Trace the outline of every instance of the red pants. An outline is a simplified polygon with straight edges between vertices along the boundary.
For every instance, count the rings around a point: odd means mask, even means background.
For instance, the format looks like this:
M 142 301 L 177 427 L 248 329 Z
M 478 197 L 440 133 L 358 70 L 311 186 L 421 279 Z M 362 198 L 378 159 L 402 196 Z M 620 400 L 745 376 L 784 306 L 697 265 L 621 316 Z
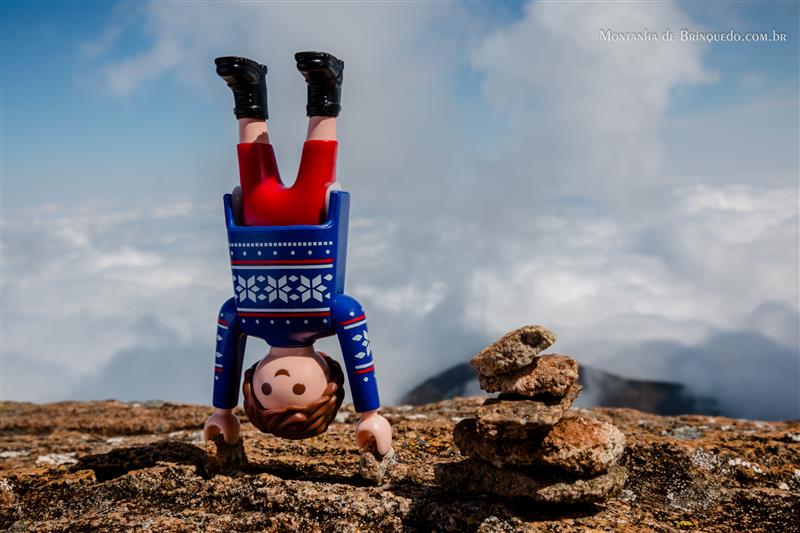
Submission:
M 286 188 L 281 181 L 272 145 L 261 143 L 244 143 L 237 146 L 241 185 L 243 197 L 243 219 L 245 225 L 259 226 L 310 225 L 322 224 L 325 218 L 325 206 L 327 189 L 336 179 L 335 174 L 336 158 L 338 142 L 333 140 L 311 140 L 304 143 L 297 179 L 291 188 Z

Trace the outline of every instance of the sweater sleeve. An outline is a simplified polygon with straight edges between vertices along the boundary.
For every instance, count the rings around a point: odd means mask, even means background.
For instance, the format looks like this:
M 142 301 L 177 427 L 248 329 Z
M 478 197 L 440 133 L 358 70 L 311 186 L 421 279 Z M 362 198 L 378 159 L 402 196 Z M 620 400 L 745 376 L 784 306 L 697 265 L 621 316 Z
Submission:
M 246 336 L 241 332 L 234 299 L 230 298 L 221 308 L 217 322 L 213 391 L 213 404 L 215 408 L 232 409 L 238 405 L 238 401 Z
M 346 368 L 355 410 L 360 413 L 378 409 L 380 404 L 371 344 L 367 324 L 366 316 L 360 304 L 352 297 L 345 295 L 338 295 L 335 300 L 332 309 L 334 323 Z

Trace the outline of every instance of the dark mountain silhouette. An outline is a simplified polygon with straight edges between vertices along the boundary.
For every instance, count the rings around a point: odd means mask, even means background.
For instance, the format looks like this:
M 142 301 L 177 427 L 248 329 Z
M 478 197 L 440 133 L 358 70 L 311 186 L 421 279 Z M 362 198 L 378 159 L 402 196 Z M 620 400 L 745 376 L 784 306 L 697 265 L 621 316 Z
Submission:
M 585 388 L 575 405 L 584 407 L 595 406 L 618 407 L 626 407 L 662 415 L 693 414 L 719 415 L 719 411 L 713 399 L 694 394 L 681 384 L 659 381 L 629 379 L 590 367 L 581 366 L 579 382 Z M 400 403 L 412 405 L 424 404 L 460 396 L 482 394 L 477 384 L 477 375 L 474 368 L 468 363 L 460 363 L 424 381 L 401 398 Z
M 713 398 L 721 414 L 728 417 L 767 420 L 787 420 L 800 418 L 800 354 L 798 347 L 779 344 L 757 331 L 720 332 L 701 344 L 688 346 L 672 341 L 653 341 L 641 343 L 619 351 L 618 355 L 602 360 L 603 367 L 609 371 L 625 375 L 635 379 L 650 379 L 655 376 L 669 376 L 670 380 L 684 384 L 693 393 Z

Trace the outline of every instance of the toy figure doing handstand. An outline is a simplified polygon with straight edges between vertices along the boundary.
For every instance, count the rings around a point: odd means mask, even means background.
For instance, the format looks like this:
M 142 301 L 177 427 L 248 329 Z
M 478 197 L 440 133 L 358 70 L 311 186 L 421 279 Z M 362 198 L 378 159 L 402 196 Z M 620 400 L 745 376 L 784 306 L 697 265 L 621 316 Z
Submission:
M 335 416 L 344 398 L 344 375 L 338 363 L 312 346 L 315 340 L 336 334 L 340 344 L 356 411 L 362 415 L 356 427 L 356 442 L 361 448 L 373 440 L 380 454 L 386 454 L 391 446 L 391 426 L 377 411 L 380 406 L 366 316 L 358 301 L 344 293 L 349 207 L 349 194 L 340 190 L 335 177 L 336 151 L 336 118 L 340 111 L 343 62 L 327 52 L 302 52 L 295 55 L 297 67 L 307 82 L 309 126 L 296 182 L 288 189 L 282 184 L 268 132 L 266 67 L 244 57 L 217 57 L 216 70 L 232 90 L 239 127 L 238 157 L 241 187 L 223 197 L 235 296 L 224 303 L 218 315 L 213 404 L 216 409 L 204 425 L 206 440 L 220 433 L 229 444 L 239 439 L 240 423 L 232 411 L 237 404 L 246 338 L 250 335 L 264 339 L 271 346 L 266 356 L 246 371 L 243 389 L 245 411 L 250 421 L 261 431 L 290 439 L 308 438 L 324 432 Z

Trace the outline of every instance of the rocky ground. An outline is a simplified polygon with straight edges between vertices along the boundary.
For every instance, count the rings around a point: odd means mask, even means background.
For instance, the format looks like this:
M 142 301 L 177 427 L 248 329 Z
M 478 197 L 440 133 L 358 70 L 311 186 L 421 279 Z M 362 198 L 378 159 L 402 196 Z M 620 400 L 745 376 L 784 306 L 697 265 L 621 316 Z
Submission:
M 372 486 L 358 476 L 359 453 L 353 442 L 353 412 L 345 409 L 326 434 L 306 441 L 285 441 L 261 434 L 247 423 L 243 427 L 248 465 L 238 472 L 213 459 L 214 444 L 203 444 L 200 429 L 210 409 L 202 406 L 108 402 L 46 404 L 0 403 L 0 528 L 11 531 L 376 531 L 565 531 L 589 529 L 623 531 L 800 531 L 800 422 L 758 422 L 699 416 L 661 417 L 624 409 L 592 409 L 590 415 L 613 424 L 625 434 L 627 446 L 619 464 L 628 470 L 628 481 L 620 496 L 598 506 L 569 507 L 535 504 L 528 500 L 462 493 L 441 474 L 451 463 L 464 460 L 452 442 L 453 425 L 473 413 L 483 399 L 465 398 L 421 406 L 386 409 L 396 433 L 395 447 L 398 463 L 385 477 L 383 486 Z

